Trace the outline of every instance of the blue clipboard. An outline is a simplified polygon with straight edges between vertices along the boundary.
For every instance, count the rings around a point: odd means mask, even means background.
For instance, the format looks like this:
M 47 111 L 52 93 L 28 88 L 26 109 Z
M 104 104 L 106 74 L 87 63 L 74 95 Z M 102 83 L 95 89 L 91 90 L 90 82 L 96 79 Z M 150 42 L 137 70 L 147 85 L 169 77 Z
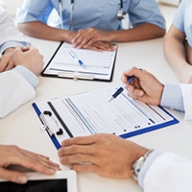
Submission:
M 54 136 L 56 135 L 51 135 L 47 128 L 45 128 L 46 131 L 52 141 L 57 149 L 61 148 L 61 146 L 56 137 Z M 45 124 L 40 117 L 42 113 L 41 113 L 39 109 L 35 103 L 32 104 L 32 105 L 34 109 L 37 114 L 37 116 L 38 116 L 41 123 L 46 126 Z
M 151 125 L 145 128 L 140 129 L 136 130 L 123 134 L 117 135 L 123 138 L 126 138 L 134 136 L 145 133 L 159 129 L 179 123 L 179 121 L 172 115 L 162 107 L 161 106 L 157 106 L 163 110 L 167 115 L 168 113 L 168 116 L 172 117 L 172 119 L 163 123 L 154 125 Z M 49 127 L 46 124 L 41 117 L 42 113 L 38 107 L 38 104 L 34 103 L 32 105 L 38 116 L 42 125 L 46 127 L 45 129 L 47 132 L 47 133 L 51 139 L 57 149 L 59 149 L 61 146 L 59 142 L 55 136 L 54 134 L 50 133 Z M 69 137 L 74 137 L 70 130 L 65 124 L 65 120 L 60 117 L 56 110 L 52 108 L 53 112 L 54 111 L 57 118 L 63 126 L 63 128 L 67 133 Z M 51 101 L 47 102 L 50 103 L 50 102 Z M 91 132 L 90 135 L 92 134 Z

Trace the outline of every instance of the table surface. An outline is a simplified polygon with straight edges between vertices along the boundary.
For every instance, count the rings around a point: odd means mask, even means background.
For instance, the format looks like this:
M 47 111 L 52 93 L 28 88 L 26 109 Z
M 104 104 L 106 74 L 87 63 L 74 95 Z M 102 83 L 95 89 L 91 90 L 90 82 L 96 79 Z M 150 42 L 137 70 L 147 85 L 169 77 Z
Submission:
M 154 74 L 162 83 L 169 82 L 179 83 L 179 82 L 172 69 L 168 64 L 163 53 L 163 38 L 141 42 L 127 43 L 119 43 L 114 72 L 113 78 L 112 82 L 83 81 L 75 81 L 67 79 L 40 77 L 40 85 L 36 88 L 37 94 L 35 99 L 25 104 L 15 111 L 6 117 L 0 120 L 0 140 L 1 144 L 11 144 L 18 145 L 19 147 L 49 156 L 52 160 L 59 163 L 56 149 L 49 137 L 45 132 L 40 129 L 40 123 L 31 105 L 33 102 L 74 94 L 81 92 L 104 88 L 113 85 L 121 85 L 121 78 L 122 72 L 131 67 L 136 66 L 147 70 Z M 183 120 L 183 114 L 180 112 L 171 110 L 167 110 L 176 117 L 181 123 L 175 125 L 136 136 L 129 138 L 131 140 L 146 147 L 158 149 L 164 151 L 171 151 L 185 157 L 192 159 L 192 153 L 189 152 L 192 144 L 191 136 L 192 134 L 192 122 Z M 77 173 L 79 192 L 87 192 L 91 190 L 92 192 L 105 191 L 115 192 L 118 191 L 124 192 L 125 191 L 138 192 L 142 191 L 135 181 L 131 179 L 114 179 L 104 178 L 92 173 Z M 29 38 L 33 45 L 39 49 L 44 58 L 45 64 L 47 64 L 59 44 L 59 42 L 46 41 L 33 38 Z M 61 165 L 61 169 L 68 169 L 68 167 Z

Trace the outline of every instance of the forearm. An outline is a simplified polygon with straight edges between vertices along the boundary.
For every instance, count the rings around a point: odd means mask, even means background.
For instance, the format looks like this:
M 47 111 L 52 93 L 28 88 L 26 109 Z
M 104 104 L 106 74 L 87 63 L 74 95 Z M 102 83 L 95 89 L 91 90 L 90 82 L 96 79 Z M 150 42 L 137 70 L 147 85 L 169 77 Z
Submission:
M 185 71 L 189 66 L 186 60 L 184 44 L 182 43 L 185 43 L 178 39 L 169 35 L 166 35 L 164 41 L 164 46 L 163 44 L 164 52 L 165 56 L 168 62 L 174 70 L 179 77 L 182 73 L 182 71 Z
M 76 35 L 76 32 L 65 30 L 54 28 L 47 25 L 41 22 L 37 21 L 33 22 L 30 22 L 26 23 L 18 24 L 18 28 L 25 34 L 33 37 L 38 38 L 49 40 L 58 41 L 64 41 L 71 42 L 72 38 Z
M 153 24 L 146 23 L 130 29 L 126 30 L 112 31 L 114 32 L 108 32 L 109 34 L 110 42 L 114 41 L 115 42 L 126 42 L 139 41 L 152 39 L 160 37 L 163 37 L 165 34 L 165 30 Z

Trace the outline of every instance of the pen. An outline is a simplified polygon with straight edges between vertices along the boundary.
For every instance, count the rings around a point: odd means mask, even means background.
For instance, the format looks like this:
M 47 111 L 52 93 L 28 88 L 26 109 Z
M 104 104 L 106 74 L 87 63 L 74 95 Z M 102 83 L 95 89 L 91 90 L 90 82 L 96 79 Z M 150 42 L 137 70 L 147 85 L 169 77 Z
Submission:
M 117 90 L 112 96 L 112 97 L 108 102 L 112 101 L 114 99 L 123 92 L 124 88 L 133 81 L 136 77 L 133 75 L 134 76 L 130 76 L 128 79 L 127 84 L 123 87 L 121 87 L 118 89 Z M 139 68 L 139 70 L 142 70 L 142 68 Z
M 73 51 L 70 51 L 69 53 L 72 57 L 73 59 L 78 60 L 76 61 L 80 64 L 79 65 L 85 68 L 85 66 L 83 62 L 77 57 Z
M 135 76 L 130 76 L 128 79 L 127 83 L 124 87 L 124 88 L 122 87 L 118 88 L 116 92 L 112 95 L 112 98 L 107 102 L 110 102 L 122 93 L 124 89 L 125 87 L 126 86 L 130 83 L 135 79 Z

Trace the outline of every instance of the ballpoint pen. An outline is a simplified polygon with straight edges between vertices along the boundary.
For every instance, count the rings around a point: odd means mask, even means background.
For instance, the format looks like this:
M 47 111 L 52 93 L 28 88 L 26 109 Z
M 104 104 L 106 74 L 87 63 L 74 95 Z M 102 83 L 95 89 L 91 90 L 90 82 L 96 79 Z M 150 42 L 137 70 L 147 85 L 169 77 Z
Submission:
M 112 96 L 112 98 L 107 102 L 110 102 L 122 93 L 125 87 L 132 82 L 135 78 L 135 76 L 130 76 L 128 79 L 127 83 L 123 88 L 122 86 L 119 88 L 117 90 Z
M 85 68 L 85 64 L 77 57 L 73 51 L 70 51 L 69 53 L 72 57 L 74 59 L 79 63 L 79 65 Z

